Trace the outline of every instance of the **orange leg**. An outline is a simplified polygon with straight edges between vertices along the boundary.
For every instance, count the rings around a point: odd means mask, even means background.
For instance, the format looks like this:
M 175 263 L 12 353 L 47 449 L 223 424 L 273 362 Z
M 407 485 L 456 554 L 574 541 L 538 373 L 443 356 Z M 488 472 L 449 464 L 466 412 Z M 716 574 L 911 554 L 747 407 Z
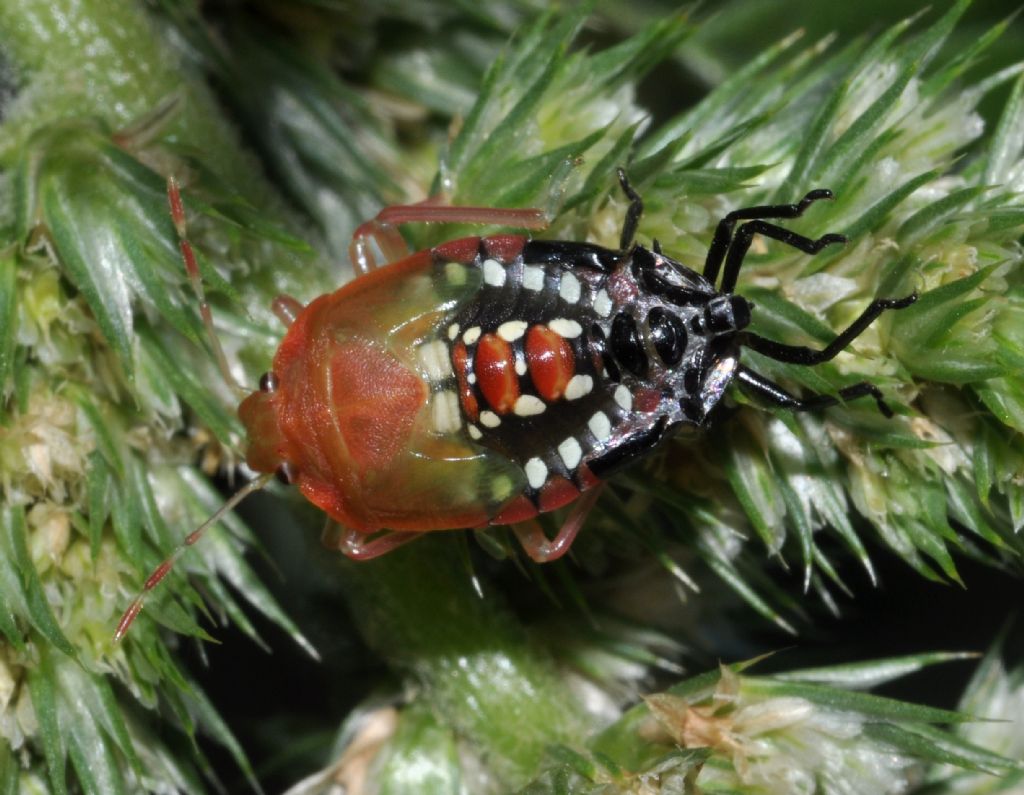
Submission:
M 166 188 L 171 218 L 178 237 L 180 253 L 192 288 L 198 302 L 202 321 L 212 350 L 224 381 L 239 394 L 245 395 L 249 392 L 240 385 L 231 372 L 227 359 L 214 327 L 211 309 L 206 297 L 196 256 L 188 236 L 185 210 L 177 180 L 173 176 L 168 178 Z
M 366 534 L 346 528 L 340 528 L 340 535 L 332 545 L 338 549 L 350 559 L 360 561 L 370 560 L 385 554 L 424 535 L 422 532 L 410 532 L 388 531 L 369 540 Z
M 437 198 L 431 198 L 417 204 L 397 205 L 385 208 L 373 219 L 359 226 L 354 232 L 349 249 L 351 262 L 358 274 L 363 275 L 376 268 L 377 263 L 369 242 L 375 242 L 381 253 L 389 263 L 409 254 L 407 246 L 396 227 L 406 223 L 454 223 L 499 225 L 525 229 L 542 229 L 548 226 L 550 220 L 544 211 L 536 208 L 514 209 L 462 206 L 450 206 L 439 204 Z
M 273 301 L 271 307 L 273 312 L 285 327 L 290 327 L 304 307 L 298 300 L 288 295 L 283 294 L 277 296 Z
M 533 519 L 513 525 L 513 530 L 527 555 L 538 563 L 550 562 L 558 559 L 568 551 L 581 527 L 595 504 L 605 485 L 601 483 L 587 491 L 576 501 L 554 540 L 549 540 L 537 520 Z

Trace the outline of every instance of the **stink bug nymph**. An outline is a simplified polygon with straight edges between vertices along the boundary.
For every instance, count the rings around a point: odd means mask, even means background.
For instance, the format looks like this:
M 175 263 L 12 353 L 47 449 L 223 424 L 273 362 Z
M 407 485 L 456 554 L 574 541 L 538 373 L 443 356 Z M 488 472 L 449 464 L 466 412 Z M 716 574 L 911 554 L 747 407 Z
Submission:
M 718 223 L 701 273 L 634 239 L 644 205 L 620 168 L 618 181 L 629 200 L 618 248 L 508 234 L 460 239 L 409 255 L 395 226 L 412 222 L 484 223 L 538 229 L 547 225 L 543 212 L 421 204 L 388 208 L 356 231 L 350 251 L 359 278 L 305 306 L 282 295 L 273 306 L 288 329 L 268 371 L 238 409 L 248 435 L 247 464 L 262 475 L 232 497 L 222 512 L 265 484 L 276 473 L 341 526 L 338 548 L 352 558 L 370 559 L 430 531 L 510 524 L 530 558 L 547 562 L 565 554 L 606 479 L 684 428 L 702 428 L 732 382 L 765 402 L 799 412 L 870 396 L 885 416 L 892 416 L 877 387 L 864 381 L 830 394 L 795 395 L 740 363 L 744 347 L 779 361 L 811 366 L 832 359 L 886 310 L 908 307 L 917 296 L 873 300 L 858 318 L 822 350 L 774 342 L 748 330 L 753 306 L 733 290 L 754 235 L 769 237 L 811 255 L 846 239 L 836 233 L 808 239 L 766 219 L 795 219 L 832 192 L 816 189 L 794 204 L 752 207 L 731 212 Z M 172 178 L 167 191 L 184 261 L 222 371 L 230 378 L 212 326 L 186 228 L 178 187 Z M 195 542 L 219 511 L 152 574 L 118 626 L 119 639 L 141 608 L 143 598 L 164 576 L 185 547 Z M 575 503 L 555 539 L 546 538 L 535 516 Z M 371 240 L 390 263 L 377 268 Z

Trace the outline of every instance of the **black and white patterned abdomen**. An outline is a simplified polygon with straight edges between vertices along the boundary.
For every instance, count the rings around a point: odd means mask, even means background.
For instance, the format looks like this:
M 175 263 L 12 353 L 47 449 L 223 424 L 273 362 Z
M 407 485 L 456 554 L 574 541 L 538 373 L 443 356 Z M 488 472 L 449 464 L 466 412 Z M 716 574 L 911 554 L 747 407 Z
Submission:
M 461 307 L 433 345 L 432 357 L 444 359 L 454 377 L 437 381 L 434 398 L 438 431 L 463 430 L 474 442 L 496 451 L 523 468 L 528 486 L 525 496 L 543 510 L 557 507 L 653 447 L 666 433 L 684 424 L 698 424 L 721 395 L 708 378 L 727 383 L 735 366 L 735 355 L 708 356 L 708 299 L 714 294 L 695 273 L 681 305 L 678 285 L 654 283 L 637 265 L 637 248 L 627 254 L 587 244 L 524 240 L 522 247 L 495 246 L 485 237 L 474 260 L 462 265 L 473 270 L 480 284 L 474 298 Z M 452 265 L 439 250 L 435 262 L 439 276 Z

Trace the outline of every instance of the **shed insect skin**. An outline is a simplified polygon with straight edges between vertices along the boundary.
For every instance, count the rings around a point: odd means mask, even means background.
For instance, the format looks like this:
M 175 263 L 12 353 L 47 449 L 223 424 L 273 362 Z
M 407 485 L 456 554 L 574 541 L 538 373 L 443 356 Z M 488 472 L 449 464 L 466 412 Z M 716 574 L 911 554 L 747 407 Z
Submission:
M 878 387 L 864 380 L 830 394 L 794 394 L 741 363 L 744 347 L 780 362 L 811 366 L 833 359 L 885 311 L 910 307 L 918 295 L 874 299 L 858 318 L 821 350 L 773 341 L 748 330 L 754 305 L 734 292 L 745 256 L 757 234 L 812 255 L 847 238 L 836 233 L 810 239 L 772 222 L 800 217 L 813 203 L 834 198 L 828 189 L 813 189 L 797 203 L 737 209 L 719 221 L 700 273 L 665 255 L 656 241 L 650 249 L 634 241 L 644 204 L 620 168 L 617 179 L 629 201 L 617 249 L 582 242 L 539 240 L 512 234 L 461 238 L 409 255 L 396 226 L 405 223 L 484 223 L 542 230 L 548 223 L 543 211 L 447 206 L 431 203 L 390 207 L 356 230 L 349 252 L 359 277 L 305 305 L 280 295 L 272 307 L 287 329 L 269 370 L 238 408 L 248 437 L 247 464 L 259 474 L 156 568 L 122 618 L 114 638 L 120 640 L 142 607 L 144 599 L 209 525 L 275 476 L 292 485 L 342 527 L 336 547 L 359 561 L 377 557 L 430 531 L 510 524 L 528 556 L 539 563 L 555 560 L 567 552 L 607 478 L 644 456 L 683 428 L 701 429 L 733 381 L 763 402 L 794 411 L 816 410 L 870 396 L 885 417 L 893 416 Z M 234 383 L 215 334 L 190 243 L 179 188 L 173 177 L 168 183 L 168 198 L 184 261 L 217 360 L 228 383 Z M 547 538 L 535 516 L 573 505 L 554 539 Z M 378 267 L 371 242 L 390 262 Z

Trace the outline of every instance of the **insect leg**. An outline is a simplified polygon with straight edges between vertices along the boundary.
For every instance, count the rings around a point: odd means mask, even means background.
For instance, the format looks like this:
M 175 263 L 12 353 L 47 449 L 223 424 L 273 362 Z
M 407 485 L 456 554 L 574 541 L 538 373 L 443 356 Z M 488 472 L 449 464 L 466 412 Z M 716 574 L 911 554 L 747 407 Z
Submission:
M 273 301 L 271 307 L 273 312 L 286 327 L 290 327 L 295 320 L 304 308 L 302 304 L 296 299 L 290 296 L 282 294 L 277 296 Z
M 371 237 L 388 261 L 395 261 L 408 253 L 408 247 L 396 227 L 406 223 L 446 223 L 489 224 L 526 229 L 542 229 L 548 226 L 550 220 L 544 211 L 536 208 L 516 209 L 464 206 L 452 206 L 434 203 L 434 198 L 420 203 L 407 205 L 397 205 L 385 208 L 373 219 L 359 226 L 354 233 L 350 247 L 350 257 L 353 265 L 359 273 L 364 274 L 375 268 L 377 264 L 368 243 Z
M 838 390 L 836 395 L 818 394 L 814 393 L 800 397 L 795 396 L 776 383 L 767 379 L 740 365 L 735 373 L 741 387 L 768 403 L 794 411 L 813 411 L 836 405 L 844 401 L 870 396 L 875 400 L 880 412 L 888 418 L 893 416 L 893 412 L 885 402 L 878 387 L 868 382 L 860 382 Z
M 726 215 L 719 223 L 707 254 L 703 275 L 713 284 L 716 282 L 721 266 L 732 241 L 733 230 L 737 221 L 771 218 L 793 218 L 801 216 L 808 207 L 815 201 L 834 198 L 832 192 L 826 189 L 817 189 L 810 192 L 797 204 L 759 206 L 738 209 Z M 732 282 L 734 287 L 735 276 L 733 276 Z M 723 288 L 724 293 L 730 291 Z
M 549 541 L 537 519 L 532 519 L 515 524 L 512 528 L 524 550 L 530 558 L 539 563 L 551 562 L 563 556 L 569 549 L 577 534 L 596 502 L 605 484 L 600 483 L 587 491 L 576 501 L 562 525 L 555 539 Z
M 272 478 L 273 474 L 263 474 L 241 488 L 233 495 L 211 516 L 189 535 L 171 552 L 169 556 L 150 573 L 142 587 L 123 614 L 119 622 L 113 638 L 114 643 L 118 643 L 124 636 L 143 608 L 146 597 L 171 571 L 177 561 L 187 549 L 197 543 L 209 527 L 218 522 L 224 515 L 232 510 L 244 499 L 255 492 L 263 489 Z
M 361 561 L 368 560 L 381 556 L 423 535 L 423 532 L 410 532 L 388 531 L 368 541 L 366 534 L 343 527 L 337 543 L 337 548 L 350 559 Z
M 815 240 L 803 236 L 773 224 L 760 220 L 755 220 L 744 224 L 738 229 L 728 249 L 720 290 L 724 293 L 731 293 L 735 287 L 740 268 L 753 240 L 754 235 L 759 234 L 776 239 L 809 254 L 816 254 L 828 245 L 847 242 L 847 237 L 837 234 L 827 234 Z
M 742 344 L 770 358 L 783 362 L 811 366 L 830 360 L 847 347 L 858 336 L 880 315 L 887 310 L 899 310 L 912 305 L 917 299 L 917 292 L 899 299 L 874 299 L 857 319 L 838 335 L 821 351 L 807 347 L 783 344 L 752 333 L 745 333 L 741 339 Z
M 179 242 L 179 248 L 191 286 L 198 300 L 202 321 L 212 350 L 224 381 L 239 393 L 248 393 L 237 381 L 231 373 L 225 354 L 214 327 L 211 308 L 206 298 L 195 253 L 187 235 L 187 223 L 184 207 L 177 181 L 173 176 L 168 178 L 166 187 L 171 216 Z
M 629 199 L 630 203 L 626 213 L 620 238 L 620 251 L 626 252 L 632 245 L 643 209 L 643 201 L 629 183 L 625 170 L 620 167 L 617 171 L 618 178 L 623 191 Z

